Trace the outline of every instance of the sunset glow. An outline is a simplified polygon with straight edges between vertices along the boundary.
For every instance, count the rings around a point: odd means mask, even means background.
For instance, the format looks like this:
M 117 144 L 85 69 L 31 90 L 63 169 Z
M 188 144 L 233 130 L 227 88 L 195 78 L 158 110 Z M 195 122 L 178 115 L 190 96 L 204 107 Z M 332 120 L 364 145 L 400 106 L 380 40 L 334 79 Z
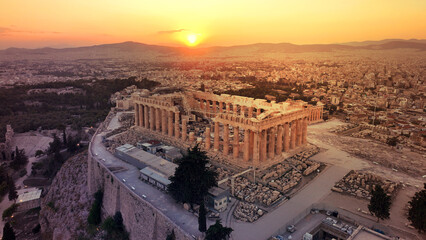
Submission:
M 85 1 L 81 0 L 71 1 L 41 0 L 39 1 L 24 0 L 20 1 L 1 1 L 0 6 L 0 49 L 9 47 L 78 46 L 84 45 L 132 41 L 161 45 L 178 46 L 206 46 L 247 44 L 261 42 L 288 42 L 297 44 L 316 43 L 333 43 L 353 41 L 378 40 L 389 38 L 426 38 L 426 0 L 382 0 L 370 1 L 366 0 L 352 1 L 329 0 L 321 1 L 308 0 L 294 1 L 246 1 L 238 0 L 230 2 L 224 0 L 206 1 L 183 0 L 178 2 L 169 0 L 161 1 L 135 0 L 115 1 L 111 0 L 99 1 Z M 193 33 L 202 33 L 202 42 L 199 35 L 189 35 Z
M 190 46 L 194 46 L 198 44 L 199 40 L 198 36 L 196 35 L 198 34 L 192 34 L 192 33 L 188 35 L 187 38 L 187 45 Z

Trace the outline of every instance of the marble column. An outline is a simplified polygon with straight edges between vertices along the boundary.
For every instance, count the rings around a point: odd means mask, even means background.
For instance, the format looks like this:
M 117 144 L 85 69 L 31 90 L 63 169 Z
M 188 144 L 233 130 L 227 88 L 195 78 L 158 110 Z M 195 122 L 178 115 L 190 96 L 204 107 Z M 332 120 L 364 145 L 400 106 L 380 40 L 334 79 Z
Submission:
M 141 104 L 138 104 L 139 108 L 139 126 L 143 127 L 144 115 L 143 108 Z
M 144 105 L 144 124 L 146 129 L 149 129 L 149 107 L 146 105 Z
M 296 125 L 297 131 L 296 129 L 297 134 L 296 139 L 297 137 L 296 142 L 296 146 L 300 146 L 302 143 L 302 121 L 303 120 L 299 119 L 296 121 Z
M 244 117 L 245 117 L 246 113 L 245 115 L 246 110 L 246 106 L 241 106 L 240 115 Z
M 252 118 L 253 116 L 253 107 L 249 107 L 248 114 L 248 118 Z
M 302 144 L 306 144 L 307 142 L 307 126 L 308 122 L 306 116 L 304 119 L 303 117 L 302 126 Z
M 284 126 L 284 151 L 287 152 L 289 151 L 290 147 L 290 138 L 289 123 L 285 123 Z
M 217 101 L 213 101 L 213 112 L 216 113 L 217 111 Z
M 268 144 L 269 142 L 268 149 L 268 156 L 269 158 L 273 158 L 275 155 L 275 128 L 273 127 L 269 129 L 269 139 Z
M 206 107 L 207 111 L 211 111 L 211 109 L 210 100 L 206 100 Z
M 214 151 L 218 151 L 219 149 L 220 138 L 219 133 L 219 122 L 215 122 L 214 127 Z
M 173 137 L 173 117 L 174 113 L 171 111 L 169 111 L 168 114 L 168 135 L 169 137 Z
M 250 149 L 249 151 L 250 145 L 250 131 L 249 129 L 245 129 L 244 134 L 244 144 L 243 159 L 244 161 L 248 161 L 250 158 Z
M 138 126 L 139 124 L 139 105 L 137 104 L 134 105 L 135 113 L 135 126 Z
M 162 134 L 165 135 L 167 134 L 167 111 L 164 109 L 162 109 L 161 112 L 161 116 L 162 122 L 161 126 Z
M 154 131 L 155 129 L 155 112 L 154 107 L 150 107 L 150 112 L 149 110 L 150 118 L 150 129 Z
M 249 155 L 250 157 L 248 158 L 253 158 L 254 141 L 254 131 L 250 130 L 249 133 L 250 131 L 249 148 Z
M 259 141 L 260 137 L 259 136 L 259 132 L 255 131 L 254 133 L 253 131 L 253 163 L 256 167 L 259 163 L 260 158 L 259 151 Z
M 277 135 L 276 150 L 276 154 L 279 155 L 282 153 L 283 145 L 283 128 L 280 124 L 278 127 Z
M 211 139 L 210 135 L 211 131 L 209 127 L 207 127 L 205 133 L 205 149 L 208 150 L 210 149 L 211 143 Z
M 187 120 L 186 118 L 182 118 L 182 130 L 181 137 L 182 135 L 182 139 L 185 143 L 187 136 Z
M 236 115 L 238 115 L 238 105 L 237 104 L 233 104 L 233 113 Z
M 224 131 L 223 140 L 224 138 L 223 145 L 223 153 L 224 155 L 228 155 L 229 151 L 229 124 L 224 124 Z
M 256 110 L 256 117 L 261 114 L 261 110 L 262 109 L 258 108 Z
M 239 128 L 238 126 L 233 128 L 234 132 L 233 143 L 233 156 L 234 158 L 238 158 L 239 154 Z
M 175 138 L 180 138 L 180 133 L 179 118 L 179 112 L 175 112 Z
M 296 145 L 296 121 L 292 121 L 291 126 L 291 132 L 290 145 L 290 149 L 294 149 Z
M 230 113 L 230 103 L 226 103 L 226 111 L 224 112 L 229 113 Z
M 261 148 L 260 151 L 261 149 L 260 157 L 260 161 L 266 161 L 267 157 L 267 130 L 263 130 L 262 132 L 260 144 Z
M 161 128 L 160 123 L 161 125 L 160 110 L 159 108 L 155 108 L 156 118 L 155 116 L 156 120 L 156 131 L 160 132 L 161 129 L 159 128 Z

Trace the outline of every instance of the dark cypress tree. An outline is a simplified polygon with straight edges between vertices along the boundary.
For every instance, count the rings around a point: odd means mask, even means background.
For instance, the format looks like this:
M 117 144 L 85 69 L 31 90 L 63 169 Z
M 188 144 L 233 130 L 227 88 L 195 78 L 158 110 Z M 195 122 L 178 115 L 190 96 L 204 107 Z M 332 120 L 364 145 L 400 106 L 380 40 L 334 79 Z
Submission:
M 205 240 L 224 240 L 228 239 L 233 230 L 232 228 L 225 227 L 221 224 L 220 220 L 216 220 L 216 223 L 210 226 L 208 230 L 206 232 Z
M 166 240 L 176 240 L 176 237 L 174 231 L 173 229 L 171 233 L 167 235 Z
M 200 205 L 199 212 L 198 221 L 199 227 L 199 231 L 201 232 L 205 232 L 207 230 L 206 225 L 206 211 L 203 200 Z
M 9 222 L 5 222 L 7 223 L 4 226 L 3 231 L 3 235 L 2 240 L 15 240 L 15 234 L 13 229 Z
M 368 206 L 369 211 L 375 216 L 377 217 L 377 222 L 381 219 L 388 219 L 390 214 L 389 212 L 391 203 L 391 199 L 390 196 L 388 196 L 380 185 L 376 185 L 375 189 L 372 190 L 372 196 L 370 202 Z
M 186 155 L 177 161 L 178 165 L 174 175 L 169 178 L 171 182 L 168 187 L 168 191 L 176 201 L 189 203 L 192 207 L 193 203 L 199 204 L 203 201 L 210 188 L 217 185 L 216 179 L 217 173 L 207 168 L 208 158 L 205 152 L 200 150 L 198 145 L 189 150 Z
M 9 189 L 8 198 L 10 201 L 17 199 L 18 197 L 14 181 L 13 180 L 11 177 L 8 177 L 8 185 Z
M 410 220 L 412 224 L 420 233 L 422 232 L 426 232 L 426 182 L 424 185 L 424 189 L 418 192 L 417 191 L 410 202 L 409 201 L 410 207 L 408 216 L 408 220 Z

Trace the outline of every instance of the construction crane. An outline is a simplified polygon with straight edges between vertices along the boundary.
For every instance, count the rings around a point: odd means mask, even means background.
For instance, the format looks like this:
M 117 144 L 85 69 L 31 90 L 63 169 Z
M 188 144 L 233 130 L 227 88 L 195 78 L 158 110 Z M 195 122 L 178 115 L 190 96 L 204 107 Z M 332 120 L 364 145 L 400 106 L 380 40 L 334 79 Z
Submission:
M 253 168 L 248 168 L 250 169 L 245 170 L 230 177 L 228 177 L 219 181 L 218 180 L 218 185 L 222 184 L 226 182 L 230 179 L 231 179 L 231 195 L 234 195 L 234 182 L 235 178 L 239 176 L 249 172 L 253 170 Z M 255 174 L 255 171 L 254 172 Z

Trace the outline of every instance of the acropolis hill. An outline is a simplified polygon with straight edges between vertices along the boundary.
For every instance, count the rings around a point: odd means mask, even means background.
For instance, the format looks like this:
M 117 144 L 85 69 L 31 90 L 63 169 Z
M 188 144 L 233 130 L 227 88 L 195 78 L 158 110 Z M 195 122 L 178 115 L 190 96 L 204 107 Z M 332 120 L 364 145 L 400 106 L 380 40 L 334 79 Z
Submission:
M 262 169 L 272 165 L 284 159 L 282 154 L 307 144 L 307 125 L 322 120 L 323 105 L 312 106 L 301 100 L 294 101 L 290 100 L 278 103 L 261 99 L 256 99 L 225 94 L 217 95 L 208 92 L 192 91 L 157 95 L 143 94 L 139 92 L 133 94 L 132 99 L 135 110 L 135 127 L 142 132 L 148 131 L 169 142 L 174 142 L 182 147 L 188 146 L 197 142 L 210 154 L 214 154 L 228 163 L 240 167 L 256 167 Z

